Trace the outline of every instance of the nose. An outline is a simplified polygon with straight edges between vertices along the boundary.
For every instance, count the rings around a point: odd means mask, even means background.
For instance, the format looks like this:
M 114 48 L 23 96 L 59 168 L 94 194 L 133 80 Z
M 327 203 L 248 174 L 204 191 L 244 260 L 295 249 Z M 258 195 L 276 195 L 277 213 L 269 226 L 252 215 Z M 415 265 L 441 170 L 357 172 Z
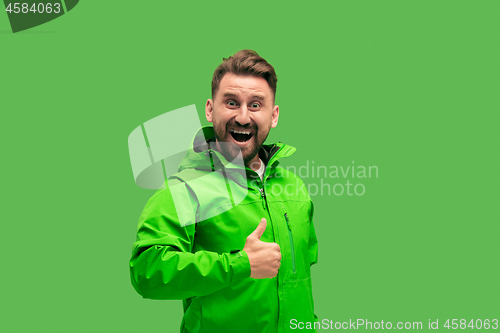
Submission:
M 244 126 L 249 125 L 251 120 L 250 119 L 250 112 L 247 107 L 246 105 L 242 105 L 239 109 L 235 118 L 235 120 L 239 125 Z

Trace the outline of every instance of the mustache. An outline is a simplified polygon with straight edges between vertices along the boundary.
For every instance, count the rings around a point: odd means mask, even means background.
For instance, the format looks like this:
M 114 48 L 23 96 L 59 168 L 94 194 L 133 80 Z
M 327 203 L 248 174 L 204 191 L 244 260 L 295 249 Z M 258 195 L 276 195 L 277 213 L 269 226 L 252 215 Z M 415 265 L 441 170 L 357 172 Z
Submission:
M 252 130 L 255 132 L 257 132 L 257 127 L 255 124 L 255 123 L 247 125 L 241 125 L 234 121 L 232 122 L 230 122 L 226 123 L 226 132 L 229 128 L 233 128 L 245 130 Z

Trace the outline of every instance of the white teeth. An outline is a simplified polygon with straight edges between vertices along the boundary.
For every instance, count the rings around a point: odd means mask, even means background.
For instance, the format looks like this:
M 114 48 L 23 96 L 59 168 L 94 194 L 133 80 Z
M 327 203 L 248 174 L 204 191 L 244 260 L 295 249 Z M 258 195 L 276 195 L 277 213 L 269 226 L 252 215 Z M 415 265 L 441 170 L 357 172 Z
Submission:
M 235 130 L 233 130 L 235 129 L 231 130 L 233 132 L 239 134 L 246 134 L 248 135 L 252 132 L 250 131 Z

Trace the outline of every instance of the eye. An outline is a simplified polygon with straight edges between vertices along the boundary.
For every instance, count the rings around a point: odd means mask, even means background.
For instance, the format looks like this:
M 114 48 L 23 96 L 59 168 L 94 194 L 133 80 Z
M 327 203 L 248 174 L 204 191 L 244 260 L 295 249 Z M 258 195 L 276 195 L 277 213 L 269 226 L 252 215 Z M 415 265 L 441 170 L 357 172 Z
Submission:
M 254 103 L 251 103 L 250 107 L 253 109 L 257 109 L 261 107 L 262 106 L 258 103 L 256 102 L 252 102 Z
M 226 103 L 228 106 L 236 106 L 236 102 L 233 100 L 227 100 Z

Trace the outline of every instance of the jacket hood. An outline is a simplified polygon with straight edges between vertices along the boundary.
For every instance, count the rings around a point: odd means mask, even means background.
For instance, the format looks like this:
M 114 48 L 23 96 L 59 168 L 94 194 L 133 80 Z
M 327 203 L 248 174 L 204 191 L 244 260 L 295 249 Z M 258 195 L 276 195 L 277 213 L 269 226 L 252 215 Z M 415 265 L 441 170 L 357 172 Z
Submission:
M 241 169 L 252 170 L 242 165 L 241 159 L 239 164 L 237 161 L 229 161 L 218 151 L 214 149 L 212 143 L 215 143 L 215 134 L 212 126 L 206 126 L 199 129 L 193 139 L 192 146 L 187 152 L 185 157 L 180 163 L 178 171 L 180 172 L 186 169 L 193 169 L 209 171 L 214 171 L 221 168 L 230 169 Z M 267 166 L 275 167 L 279 164 L 278 159 L 292 155 L 297 149 L 279 142 L 278 143 L 267 145 L 262 145 L 259 152 L 259 156 Z

